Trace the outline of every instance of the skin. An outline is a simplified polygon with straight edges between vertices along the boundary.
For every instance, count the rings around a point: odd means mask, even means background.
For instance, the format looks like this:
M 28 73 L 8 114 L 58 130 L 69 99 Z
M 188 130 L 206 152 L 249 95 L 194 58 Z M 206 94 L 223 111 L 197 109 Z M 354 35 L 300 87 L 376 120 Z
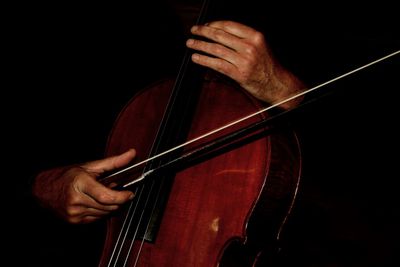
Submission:
M 195 51 L 192 56 L 192 61 L 226 75 L 234 80 L 255 97 L 268 103 L 279 101 L 301 90 L 304 86 L 297 78 L 279 64 L 274 58 L 262 34 L 247 26 L 231 21 L 217 21 L 202 25 L 197 25 L 190 28 L 193 35 L 206 38 L 211 42 L 192 39 L 187 40 L 186 46 Z M 57 168 L 41 172 L 35 179 L 32 190 L 33 194 L 41 205 L 49 209 L 66 221 L 74 224 L 89 223 L 104 217 L 117 209 L 134 197 L 133 193 L 129 191 L 117 191 L 103 185 L 95 179 L 106 171 L 110 171 L 125 166 L 134 159 L 136 153 L 133 148 L 124 153 L 111 157 L 78 165 Z M 281 108 L 288 109 L 296 105 L 300 99 L 284 103 Z M 200 54 L 195 52 L 200 51 L 209 55 Z
M 213 41 L 211 42 L 193 39 L 189 39 L 186 44 L 189 48 L 209 54 L 210 56 L 194 53 L 192 57 L 193 62 L 212 69 L 226 75 L 234 80 L 255 97 L 270 104 L 280 101 L 302 90 L 304 87 L 303 83 L 291 73 L 281 66 L 273 56 L 266 42 L 263 34 L 247 26 L 231 21 L 217 21 L 202 25 L 196 25 L 191 28 L 191 33 L 197 36 Z M 294 107 L 301 101 L 301 98 L 285 103 L 280 107 L 287 109 Z
M 84 223 L 89 223 L 99 219 L 118 209 L 122 205 L 134 197 L 133 193 L 129 191 L 117 191 L 107 187 L 96 181 L 96 178 L 104 172 L 113 170 L 126 165 L 135 157 L 136 152 L 133 148 L 122 154 L 86 163 L 81 165 L 56 168 L 42 172 L 37 176 L 33 185 L 33 194 L 43 206 L 52 210 L 61 218 L 73 224 Z

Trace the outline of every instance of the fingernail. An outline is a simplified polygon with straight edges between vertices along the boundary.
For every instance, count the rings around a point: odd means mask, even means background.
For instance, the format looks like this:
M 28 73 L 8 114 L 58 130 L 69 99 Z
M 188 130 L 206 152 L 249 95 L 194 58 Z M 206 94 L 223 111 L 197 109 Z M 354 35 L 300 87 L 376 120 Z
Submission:
M 197 54 L 193 54 L 192 56 L 192 60 L 197 61 L 199 59 L 199 55 Z
M 194 42 L 194 40 L 192 39 L 188 39 L 186 43 L 188 46 L 192 45 Z

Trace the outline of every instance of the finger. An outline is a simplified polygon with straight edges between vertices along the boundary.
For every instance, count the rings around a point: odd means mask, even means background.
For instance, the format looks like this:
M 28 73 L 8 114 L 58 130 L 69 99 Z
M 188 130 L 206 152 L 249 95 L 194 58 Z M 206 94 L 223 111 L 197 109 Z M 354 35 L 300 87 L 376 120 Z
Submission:
M 114 210 L 105 210 L 93 208 L 85 208 L 81 215 L 82 216 L 88 216 L 103 217 L 111 213 Z
M 107 187 L 100 183 L 92 177 L 84 182 L 82 180 L 82 184 L 79 188 L 80 191 L 88 196 L 87 202 L 85 204 L 92 207 L 105 210 L 112 210 L 114 209 L 113 205 L 119 205 L 123 204 L 132 199 L 134 196 L 133 192 L 129 191 L 118 191 Z
M 106 171 L 111 171 L 111 170 L 119 168 L 126 165 L 135 157 L 136 153 L 137 152 L 133 149 L 129 149 L 129 150 L 121 154 L 114 156 L 109 157 L 101 160 L 92 161 L 82 165 L 82 167 L 89 171 L 98 173 L 102 173 Z
M 105 216 L 87 215 L 83 215 L 81 216 L 71 217 L 67 218 L 67 221 L 72 224 L 84 224 L 93 222 L 98 220 L 104 217 Z
M 105 204 L 101 203 L 97 200 L 91 196 L 85 193 L 82 193 L 81 199 L 74 202 L 77 204 L 73 204 L 70 206 L 73 206 L 75 210 L 73 211 L 76 213 L 81 213 L 83 212 L 82 208 L 89 209 L 98 210 L 104 212 L 110 212 L 118 209 L 120 205 L 121 204 Z M 72 213 L 72 211 L 69 212 Z
M 119 205 L 101 205 L 97 203 L 93 202 L 93 200 L 88 200 L 84 201 L 80 201 L 75 204 L 71 204 L 67 207 L 66 208 L 64 212 L 64 217 L 71 218 L 78 218 L 84 215 L 92 215 L 103 216 L 113 211 L 118 209 Z
M 79 205 L 74 205 L 69 207 L 62 216 L 63 217 L 69 222 L 72 223 L 81 223 L 83 217 L 92 217 L 101 218 L 108 215 L 112 212 L 118 209 L 120 207 L 117 205 L 99 205 L 101 206 L 91 203 L 90 202 L 87 206 L 82 202 L 81 201 Z
M 236 36 L 224 31 L 224 30 L 203 25 L 196 25 L 191 28 L 191 33 L 198 36 L 203 37 L 214 42 L 222 45 L 231 49 L 235 51 L 238 50 L 242 49 L 242 44 L 240 44 L 244 41 L 240 38 Z
M 237 51 L 245 51 L 251 47 L 250 44 L 255 44 L 257 45 L 262 42 L 263 36 L 258 32 L 253 29 L 243 25 L 236 23 L 228 21 L 219 21 L 204 25 L 199 25 L 191 27 L 191 32 L 196 35 L 201 36 L 223 45 Z
M 227 61 L 232 64 L 236 65 L 238 64 L 241 57 L 241 55 L 237 53 L 233 50 L 228 48 L 225 46 L 219 44 L 206 42 L 201 40 L 189 39 L 186 44 L 189 48 L 206 53 L 215 57 L 223 59 Z
M 255 34 L 257 34 L 256 30 L 250 27 L 237 22 L 231 21 L 214 21 L 206 24 L 208 25 L 206 26 L 210 27 L 223 30 L 224 31 L 240 38 L 248 39 L 252 39 Z
M 198 64 L 212 69 L 225 75 L 233 79 L 235 78 L 237 71 L 237 70 L 236 66 L 222 59 L 206 56 L 199 54 L 193 54 L 192 57 L 193 62 L 197 63 Z

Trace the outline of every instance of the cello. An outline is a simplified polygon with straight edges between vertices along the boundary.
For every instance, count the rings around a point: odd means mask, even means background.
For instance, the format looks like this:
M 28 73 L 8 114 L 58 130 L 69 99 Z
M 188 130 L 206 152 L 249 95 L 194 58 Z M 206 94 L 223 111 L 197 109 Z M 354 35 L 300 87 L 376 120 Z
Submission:
M 133 146 L 137 151 L 137 159 L 145 162 L 142 166 L 101 178 L 102 183 L 126 187 L 135 192 L 135 198 L 122 209 L 108 219 L 106 238 L 99 266 L 262 266 L 272 259 L 279 246 L 279 236 L 295 199 L 301 172 L 301 160 L 299 142 L 294 132 L 276 129 L 267 124 L 243 133 L 237 138 L 228 138 L 232 132 L 239 132 L 253 123 L 265 119 L 270 115 L 262 114 L 211 135 L 206 133 L 230 122 L 262 109 L 264 105 L 229 79 L 191 63 L 187 52 L 184 57 L 182 70 L 176 79 L 167 79 L 157 82 L 135 94 L 120 113 L 109 136 L 105 156 L 118 154 Z M 179 146 L 186 141 L 196 139 L 200 136 L 205 136 L 201 141 Z M 222 145 L 214 147 L 215 140 L 222 140 Z M 144 178 L 130 182 L 136 176 Z M 170 164 L 181 159 L 178 164 Z

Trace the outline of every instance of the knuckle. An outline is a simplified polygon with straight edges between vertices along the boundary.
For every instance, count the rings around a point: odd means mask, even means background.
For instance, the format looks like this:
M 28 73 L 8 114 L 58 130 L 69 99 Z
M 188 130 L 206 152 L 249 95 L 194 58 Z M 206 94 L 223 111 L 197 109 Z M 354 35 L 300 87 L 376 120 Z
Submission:
M 193 39 L 191 40 L 192 44 L 191 42 L 191 47 L 196 48 L 200 47 L 199 46 L 200 41 L 196 39 Z
M 69 192 L 67 195 L 66 202 L 69 207 L 72 207 L 76 205 L 80 204 L 81 200 L 81 197 L 79 195 Z
M 224 69 L 224 65 L 222 60 L 217 60 L 214 62 L 214 66 L 216 70 L 220 72 L 224 72 L 225 71 Z
M 211 35 L 212 39 L 214 39 L 216 41 L 220 41 L 223 37 L 225 33 L 223 30 L 219 29 L 216 29 L 212 31 Z
M 77 207 L 72 206 L 68 206 L 65 211 L 66 211 L 66 214 L 69 219 L 73 219 L 80 213 L 79 209 L 75 208 Z
M 222 20 L 224 21 L 220 21 L 220 23 L 222 27 L 223 28 L 227 28 L 232 27 L 236 24 L 232 21 L 226 20 Z
M 244 48 L 245 53 L 251 57 L 255 57 L 257 54 L 257 50 L 255 46 L 251 45 L 246 45 L 245 50 Z
M 223 47 L 219 46 L 221 45 L 215 45 L 217 46 L 213 46 L 212 49 L 210 49 L 212 53 L 212 54 L 220 56 L 223 56 L 224 55 L 224 51 Z
M 252 37 L 253 43 L 257 46 L 261 46 L 264 42 L 264 35 L 260 32 L 256 31 L 252 36 L 254 37 Z

